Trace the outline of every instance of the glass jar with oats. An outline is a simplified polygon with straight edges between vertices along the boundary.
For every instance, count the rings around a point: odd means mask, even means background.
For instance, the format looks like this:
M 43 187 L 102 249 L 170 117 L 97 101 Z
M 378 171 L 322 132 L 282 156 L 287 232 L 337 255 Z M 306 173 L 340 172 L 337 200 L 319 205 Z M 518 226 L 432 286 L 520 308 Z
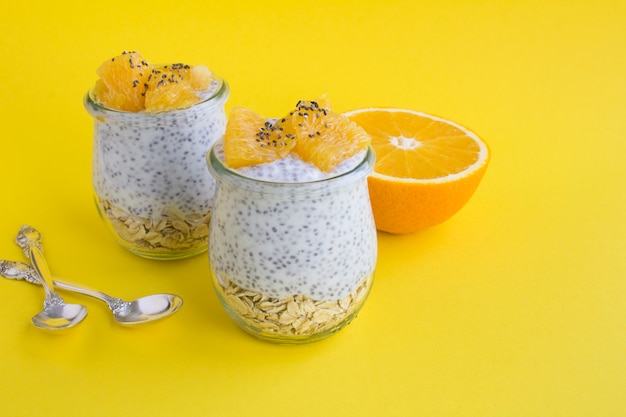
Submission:
M 119 244 L 139 256 L 154 259 L 179 259 L 193 256 L 206 251 L 208 243 L 208 226 L 216 187 L 216 183 L 206 168 L 205 158 L 210 146 L 223 135 L 226 123 L 224 105 L 230 95 L 227 83 L 203 66 L 191 66 L 183 64 L 151 65 L 138 52 L 125 52 L 101 64 L 96 73 L 101 77 L 84 98 L 85 108 L 94 119 L 92 175 L 96 203 L 100 216 Z
M 233 108 L 224 138 L 215 144 L 208 156 L 208 165 L 218 184 L 209 240 L 209 258 L 214 288 L 227 313 L 246 331 L 260 339 L 280 343 L 303 343 L 321 340 L 335 333 L 355 318 L 365 301 L 372 285 L 377 255 L 377 237 L 368 194 L 367 178 L 373 167 L 374 157 L 367 135 L 353 124 L 337 117 L 316 101 L 299 102 L 296 110 L 283 119 L 266 121 L 246 109 Z M 344 138 L 350 142 L 346 149 L 340 150 Z M 303 118 L 311 118 L 311 126 Z

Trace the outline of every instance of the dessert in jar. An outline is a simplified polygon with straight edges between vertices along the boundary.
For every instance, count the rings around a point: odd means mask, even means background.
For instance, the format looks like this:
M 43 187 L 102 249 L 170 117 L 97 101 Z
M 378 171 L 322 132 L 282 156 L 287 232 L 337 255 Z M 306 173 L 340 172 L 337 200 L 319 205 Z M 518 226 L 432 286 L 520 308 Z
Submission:
M 377 255 L 377 238 L 368 194 L 367 177 L 373 168 L 374 158 L 369 137 L 361 128 L 330 109 L 327 100 L 299 102 L 295 110 L 282 119 L 267 120 L 248 109 L 237 107 L 232 109 L 224 138 L 214 145 L 208 157 L 208 166 L 218 184 L 209 235 L 209 258 L 213 283 L 219 298 L 228 313 L 244 330 L 261 339 L 282 343 L 300 343 L 321 340 L 337 332 L 354 318 L 362 306 L 372 285 Z
M 100 78 L 84 98 L 85 107 L 94 120 L 92 167 L 92 177 L 98 211 L 118 243 L 135 254 L 151 259 L 181 259 L 206 251 L 208 242 L 208 227 L 216 185 L 206 167 L 206 155 L 211 145 L 224 134 L 226 122 L 224 105 L 230 93 L 227 83 L 204 66 L 193 66 L 182 64 L 152 65 L 136 52 L 125 52 L 105 62 L 96 70 Z

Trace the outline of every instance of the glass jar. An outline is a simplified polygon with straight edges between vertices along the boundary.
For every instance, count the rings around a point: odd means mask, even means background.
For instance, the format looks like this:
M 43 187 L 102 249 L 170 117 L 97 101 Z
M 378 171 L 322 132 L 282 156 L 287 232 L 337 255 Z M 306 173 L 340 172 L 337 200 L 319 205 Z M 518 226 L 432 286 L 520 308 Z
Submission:
M 208 244 L 208 227 L 216 186 L 215 181 L 206 168 L 206 156 L 211 145 L 225 132 L 226 118 L 224 105 L 229 96 L 229 87 L 225 81 L 214 75 L 212 88 L 202 101 L 186 109 L 154 113 L 118 111 L 106 108 L 96 101 L 92 89 L 84 97 L 85 108 L 94 119 L 92 166 L 92 178 L 98 212 L 118 243 L 135 254 L 149 259 L 179 259 L 193 256 L 206 251 Z
M 275 182 L 250 178 L 227 168 L 216 150 L 221 141 L 213 147 L 208 157 L 208 166 L 218 184 L 209 235 L 209 259 L 213 284 L 219 299 L 227 312 L 244 330 L 260 339 L 281 343 L 304 343 L 323 339 L 335 333 L 355 318 L 366 299 L 372 285 L 377 255 L 377 237 L 369 198 L 367 178 L 373 167 L 375 154 L 369 148 L 358 165 L 343 174 L 323 180 L 304 182 Z

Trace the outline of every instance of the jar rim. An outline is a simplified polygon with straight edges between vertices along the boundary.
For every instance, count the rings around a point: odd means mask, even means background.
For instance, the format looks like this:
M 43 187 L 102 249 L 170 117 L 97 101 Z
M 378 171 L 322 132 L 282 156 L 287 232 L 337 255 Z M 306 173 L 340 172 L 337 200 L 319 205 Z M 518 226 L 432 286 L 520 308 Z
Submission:
M 214 92 L 209 96 L 204 98 L 198 102 L 187 108 L 171 110 L 157 113 L 135 112 L 114 109 L 104 106 L 95 99 L 95 84 L 84 95 L 83 103 L 88 113 L 95 117 L 101 117 L 106 115 L 108 117 L 120 117 L 124 118 L 133 117 L 139 117 L 143 118 L 150 117 L 158 117 L 166 114 L 172 116 L 183 115 L 186 110 L 198 106 L 205 105 L 209 103 L 213 106 L 218 106 L 224 103 L 229 98 L 230 92 L 230 88 L 227 82 L 220 76 L 212 72 L 213 79 L 217 81 L 218 85 Z
M 334 188 L 350 184 L 368 176 L 373 170 L 375 159 L 375 153 L 372 147 L 368 146 L 362 160 L 352 168 L 344 172 L 324 178 L 308 181 L 291 182 L 281 181 L 275 181 L 255 178 L 243 175 L 225 165 L 216 154 L 216 147 L 221 146 L 222 138 L 212 145 L 206 157 L 208 168 L 212 175 L 218 180 L 224 180 L 252 191 L 259 191 L 273 194 L 287 192 L 285 191 L 308 193 L 315 190 L 329 187 L 329 183 Z

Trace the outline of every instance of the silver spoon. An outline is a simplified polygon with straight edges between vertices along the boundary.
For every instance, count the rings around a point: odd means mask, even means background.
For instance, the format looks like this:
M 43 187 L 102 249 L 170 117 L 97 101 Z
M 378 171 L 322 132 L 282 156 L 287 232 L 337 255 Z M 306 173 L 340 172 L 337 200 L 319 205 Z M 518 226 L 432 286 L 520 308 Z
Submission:
M 58 330 L 73 327 L 82 321 L 87 314 L 87 309 L 83 305 L 77 304 L 66 304 L 61 297 L 53 291 L 53 285 L 51 275 L 43 254 L 41 243 L 41 235 L 37 230 L 30 226 L 25 225 L 20 229 L 16 238 L 16 242 L 22 249 L 28 258 L 30 259 L 36 273 L 40 278 L 40 282 L 46 293 L 43 310 L 32 318 L 33 324 L 37 327 L 48 330 Z
M 91 296 L 105 302 L 113 314 L 115 320 L 119 323 L 129 325 L 149 322 L 166 317 L 176 312 L 182 307 L 183 301 L 181 297 L 173 294 L 156 294 L 143 297 L 133 301 L 128 302 L 121 299 L 110 296 L 101 292 L 59 280 L 55 278 L 53 281 L 55 287 L 60 289 Z M 26 263 L 0 260 L 0 275 L 6 278 L 13 279 L 23 279 L 31 283 L 37 284 L 41 284 L 41 281 L 32 267 Z

